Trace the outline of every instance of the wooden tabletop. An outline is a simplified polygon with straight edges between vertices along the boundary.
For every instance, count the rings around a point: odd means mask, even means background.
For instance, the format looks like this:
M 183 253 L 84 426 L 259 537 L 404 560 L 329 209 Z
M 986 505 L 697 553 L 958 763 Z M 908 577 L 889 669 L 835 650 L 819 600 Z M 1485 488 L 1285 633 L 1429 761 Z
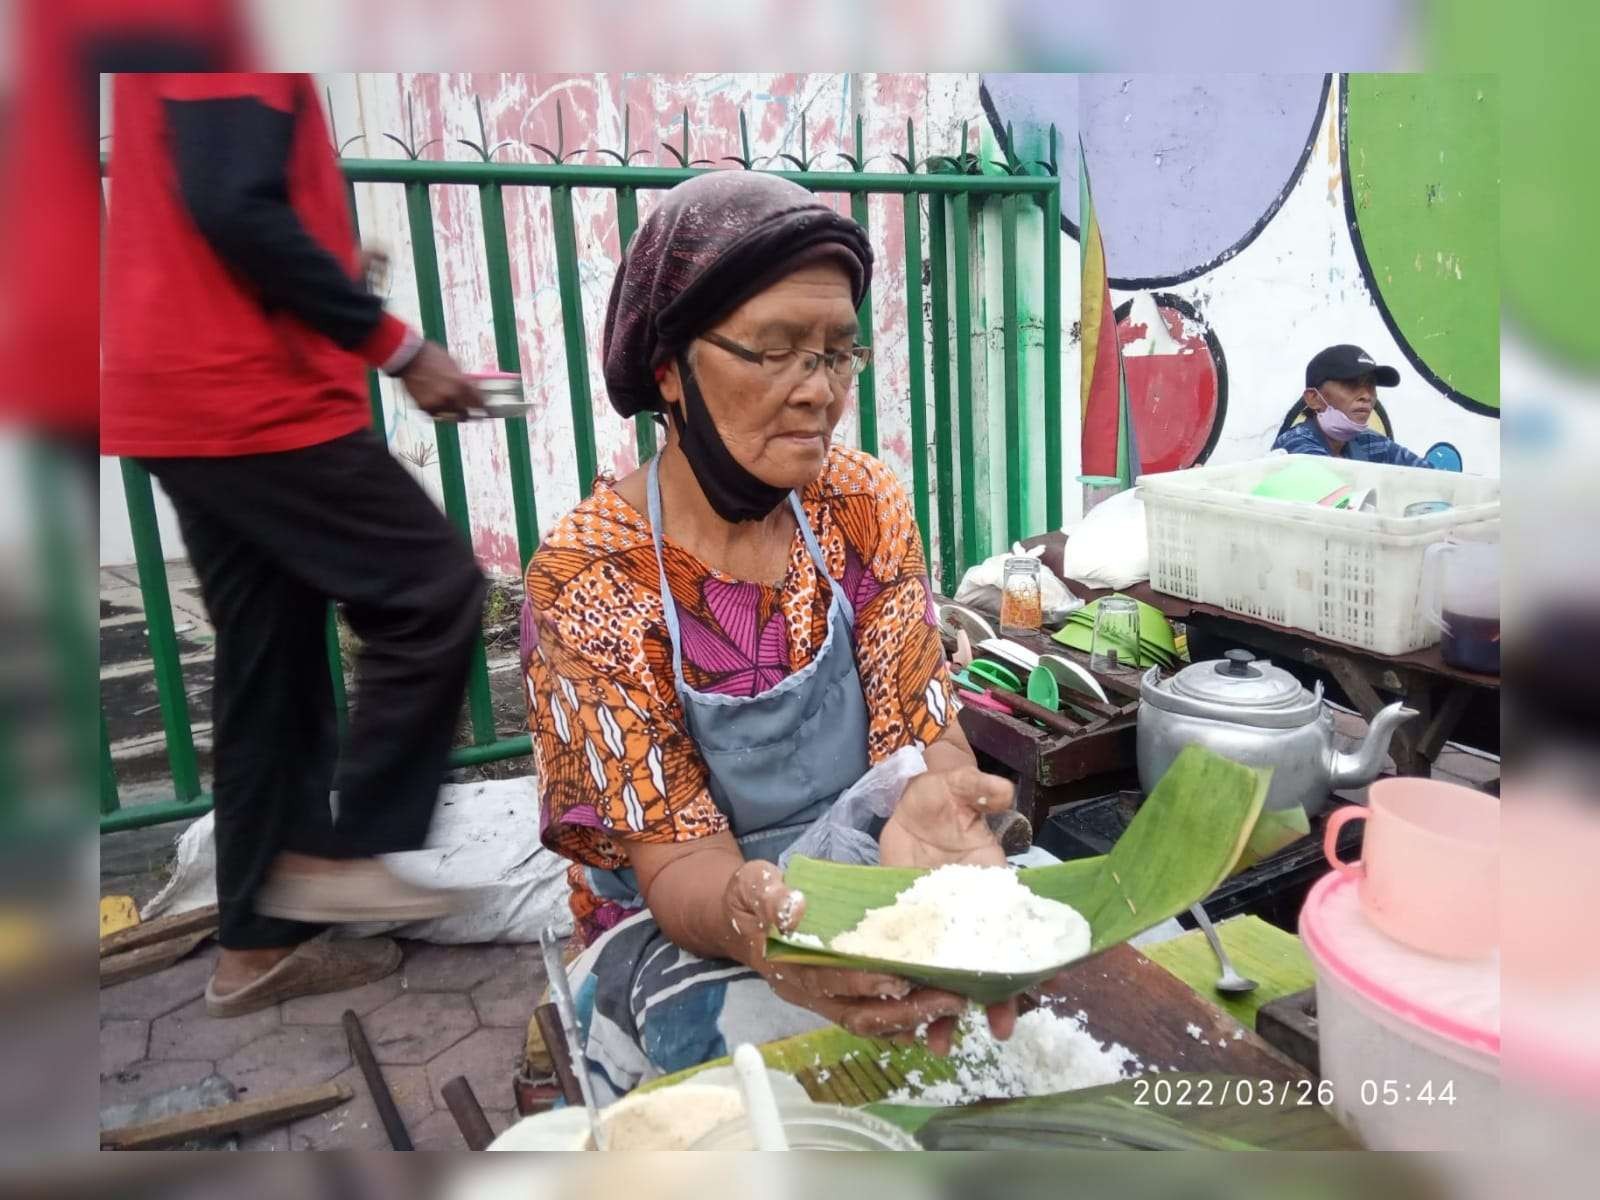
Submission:
M 1116 591 L 1155 607 L 1171 620 L 1188 621 L 1198 616 L 1260 629 L 1264 634 L 1296 638 L 1348 656 L 1384 666 L 1404 668 L 1476 687 L 1498 691 L 1501 677 L 1462 670 L 1443 661 L 1438 644 L 1404 655 L 1385 655 L 1322 637 L 1303 629 L 1279 625 L 1227 610 L 1223 608 L 1157 592 L 1147 580 Z M 1059 575 L 1067 534 L 1054 532 L 1025 540 L 1024 546 L 1044 545 L 1045 549 L 1042 561 Z M 1063 580 L 1069 591 L 1089 602 L 1110 594 L 1113 590 L 1092 588 L 1080 583 Z
M 1183 980 L 1130 946 L 1122 943 L 1068 971 L 1061 984 L 1041 1000 L 1054 1010 L 1067 1014 L 1082 1014 L 1088 1029 L 1100 1042 L 1117 1042 L 1133 1052 L 1147 1069 L 1159 1066 L 1162 1071 L 1219 1072 L 1256 1079 L 1291 1083 L 1313 1079 L 1304 1069 L 1276 1050 L 1224 1009 L 1204 999 Z

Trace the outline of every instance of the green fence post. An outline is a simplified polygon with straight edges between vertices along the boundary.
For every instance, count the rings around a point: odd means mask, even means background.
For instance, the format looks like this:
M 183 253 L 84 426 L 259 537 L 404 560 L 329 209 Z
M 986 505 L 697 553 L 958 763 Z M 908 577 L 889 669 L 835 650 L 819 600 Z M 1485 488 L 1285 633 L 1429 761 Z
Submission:
M 423 333 L 440 344 L 448 346 L 428 184 L 415 180 L 404 184 Z M 449 422 L 435 422 L 435 429 L 446 514 L 470 547 L 471 529 L 457 425 Z M 479 745 L 494 741 L 494 721 L 485 650 L 481 634 L 475 640 L 469 674 L 468 701 L 474 740 Z
M 987 527 L 979 528 L 977 491 L 971 468 L 976 461 L 972 385 L 972 327 L 970 241 L 971 218 L 970 195 L 958 192 L 953 201 L 953 271 L 955 295 L 957 412 L 961 455 L 965 468 L 961 480 L 962 568 L 970 567 L 986 556 L 989 539 Z
M 638 225 L 637 193 L 635 188 L 626 187 L 615 190 L 620 255 L 624 257 Z M 634 418 L 635 436 L 638 461 L 642 464 L 655 456 L 657 447 L 655 422 L 651 413 L 639 413 Z
M 931 261 L 931 300 L 933 384 L 935 426 L 937 511 L 940 548 L 940 591 L 947 596 L 953 595 L 956 586 L 958 563 L 955 512 L 956 480 L 954 458 L 950 379 L 949 277 L 946 232 L 946 198 L 939 193 L 929 196 L 929 242 Z
M 903 196 L 903 218 L 905 264 L 910 427 L 911 431 L 914 512 L 923 543 L 925 561 L 931 579 L 932 571 L 928 479 L 928 450 L 924 348 L 924 326 L 922 292 L 921 199 L 916 193 Z M 915 160 L 908 129 L 908 160 Z
M 1045 196 L 1043 264 L 1044 282 L 1043 379 L 1046 476 L 1045 505 L 1047 528 L 1052 531 L 1061 529 L 1064 517 L 1063 500 L 1064 479 L 1062 430 L 1063 426 L 1061 379 L 1061 243 L 1062 239 L 1059 176 L 1053 176 L 1052 181 L 1056 186 Z M 1054 161 L 1054 131 L 1052 127 L 1051 157 Z
M 516 314 L 511 277 L 502 188 L 498 182 L 482 185 L 479 190 L 487 264 L 489 290 L 498 368 L 520 376 L 521 368 Z M 516 417 L 504 421 L 521 569 L 524 574 L 539 541 L 537 512 L 526 418 Z
M 1027 510 L 1023 463 L 1023 439 L 1020 409 L 1020 331 L 1018 327 L 1017 235 L 1019 195 L 1007 195 L 1001 201 L 1002 287 L 1004 381 L 1005 467 L 1007 544 L 1014 543 L 1024 537 L 1024 515 Z
M 104 711 L 99 711 L 99 733 L 100 743 L 99 752 L 100 814 L 104 815 L 118 811 L 120 807 L 116 774 L 112 757 Z
M 373 426 L 381 438 L 387 439 L 379 372 L 374 368 L 368 367 L 366 373 Z M 354 183 L 347 181 L 346 187 L 353 232 L 358 244 L 360 243 L 360 223 Z
M 97 708 L 99 657 L 94 612 L 84 576 L 87 563 L 76 546 L 72 514 L 78 507 L 67 471 L 71 466 L 60 449 L 46 441 L 29 446 L 26 465 L 34 511 L 36 556 L 43 584 L 45 625 L 56 656 L 61 699 L 71 739 L 71 761 L 80 796 L 87 797 L 92 790 L 89 767 L 96 751 L 88 731 L 88 714 Z
M 159 531 L 150 476 L 134 459 L 122 458 L 120 463 L 165 738 L 175 790 L 180 801 L 192 800 L 200 794 L 200 783 Z
M 588 363 L 588 352 L 583 323 L 581 286 L 578 271 L 574 212 L 571 186 L 562 185 L 550 188 L 550 194 L 556 249 L 559 291 L 561 306 L 580 493 L 584 498 L 590 494 L 598 469 Z

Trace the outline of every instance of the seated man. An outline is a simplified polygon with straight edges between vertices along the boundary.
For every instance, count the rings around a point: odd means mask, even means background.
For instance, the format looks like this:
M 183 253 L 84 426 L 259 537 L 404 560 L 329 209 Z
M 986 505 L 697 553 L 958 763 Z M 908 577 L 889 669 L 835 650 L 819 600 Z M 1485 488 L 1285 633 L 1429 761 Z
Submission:
M 1272 447 L 1291 453 L 1347 457 L 1351 460 L 1429 468 L 1433 464 L 1366 426 L 1375 404 L 1377 386 L 1394 387 L 1400 380 L 1396 368 L 1378 365 L 1364 350 L 1349 344 L 1330 346 L 1313 357 L 1307 365 L 1303 401 L 1311 417 L 1281 432 Z

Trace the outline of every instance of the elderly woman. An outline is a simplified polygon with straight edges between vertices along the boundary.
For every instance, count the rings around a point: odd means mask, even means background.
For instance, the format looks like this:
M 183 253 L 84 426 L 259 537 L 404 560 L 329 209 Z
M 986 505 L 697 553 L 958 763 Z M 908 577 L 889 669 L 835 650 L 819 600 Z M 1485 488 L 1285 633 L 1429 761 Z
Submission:
M 984 816 L 1011 805 L 1011 785 L 980 772 L 957 722 L 911 502 L 887 467 L 832 440 L 869 349 L 857 344 L 857 307 L 871 279 L 872 255 L 864 231 L 791 182 L 759 173 L 716 171 L 669 190 L 630 243 L 610 297 L 603 343 L 606 387 L 619 414 L 665 414 L 665 449 L 646 466 L 619 480 L 606 479 L 549 534 L 528 568 L 524 630 L 530 721 L 543 795 L 543 842 L 574 862 L 572 908 L 586 949 L 572 969 L 588 1068 L 603 1092 L 623 1093 L 644 1079 L 720 1056 L 740 1041 L 764 1041 L 836 1022 L 859 1034 L 908 1037 L 921 1026 L 935 1049 L 947 1049 L 962 999 L 894 977 L 766 962 L 766 930 L 793 927 L 804 901 L 783 888 L 778 856 L 869 769 L 904 747 L 922 748 L 927 769 L 909 781 L 876 838 L 884 864 L 1003 863 Z M 1008 1036 L 1016 1011 L 1006 1004 L 989 1011 L 997 1035 Z

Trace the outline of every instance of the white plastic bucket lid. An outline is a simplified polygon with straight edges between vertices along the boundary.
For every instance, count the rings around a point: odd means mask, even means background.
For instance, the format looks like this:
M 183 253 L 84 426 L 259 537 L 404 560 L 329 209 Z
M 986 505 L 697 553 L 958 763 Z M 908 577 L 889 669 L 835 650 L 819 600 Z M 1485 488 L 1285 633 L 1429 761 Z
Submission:
M 1501 1047 L 1500 1018 L 1500 964 L 1498 955 L 1472 962 L 1435 957 L 1406 947 L 1374 927 L 1361 912 L 1358 879 L 1332 871 L 1313 887 L 1301 912 L 1298 931 L 1320 974 L 1326 973 L 1395 1020 L 1450 1043 L 1498 1059 Z

